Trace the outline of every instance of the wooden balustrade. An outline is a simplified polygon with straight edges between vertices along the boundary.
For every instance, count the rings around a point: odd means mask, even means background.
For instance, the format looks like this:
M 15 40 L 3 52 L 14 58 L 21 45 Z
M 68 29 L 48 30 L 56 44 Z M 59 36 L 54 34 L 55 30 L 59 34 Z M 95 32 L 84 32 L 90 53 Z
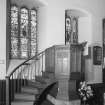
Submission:
M 22 86 L 26 86 L 28 81 L 31 80 L 33 80 L 34 79 L 35 81 L 35 76 L 38 75 L 42 75 L 42 73 L 45 69 L 44 66 L 45 68 L 44 64 L 45 66 L 45 60 L 44 62 L 45 58 L 45 52 L 42 52 L 38 54 L 38 55 L 31 58 L 27 60 L 14 69 L 10 75 L 6 77 L 6 105 L 11 105 L 11 101 L 15 100 L 14 99 L 14 97 L 15 93 L 19 93 L 21 92 L 21 88 Z

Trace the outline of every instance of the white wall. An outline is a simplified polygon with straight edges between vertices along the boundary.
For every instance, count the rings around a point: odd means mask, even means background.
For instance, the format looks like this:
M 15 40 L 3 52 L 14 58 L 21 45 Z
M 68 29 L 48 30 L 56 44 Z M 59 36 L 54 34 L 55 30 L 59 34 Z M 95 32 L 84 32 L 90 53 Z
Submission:
M 100 46 L 101 48 L 101 44 L 95 43 L 88 46 L 92 47 L 91 48 L 91 52 L 89 53 L 91 53 L 89 59 L 88 57 L 85 61 L 85 66 L 86 64 L 85 69 L 85 78 L 87 82 L 88 80 L 88 83 L 102 83 L 103 80 L 101 79 L 103 78 L 102 71 L 102 64 L 100 65 L 93 65 L 93 46 Z
M 85 50 L 85 55 L 89 54 L 88 53 L 88 45 L 92 43 L 92 33 L 91 29 L 92 29 L 91 17 L 87 16 L 88 17 L 80 17 L 78 20 L 78 39 L 80 43 L 86 41 L 87 41 L 87 44 Z
M 4 79 L 6 74 L 6 0 L 0 0 L 0 79 Z
M 47 48 L 53 45 L 62 44 L 66 43 L 65 42 L 65 10 L 68 9 L 76 9 L 82 11 L 87 14 L 87 17 L 81 17 L 79 20 L 79 40 L 80 42 L 84 41 L 88 41 L 88 44 L 98 43 L 98 44 L 102 45 L 102 20 L 105 16 L 105 0 L 43 0 L 41 1 L 46 1 L 48 5 L 47 5 L 40 9 L 39 19 L 40 21 L 38 29 L 39 27 L 39 51 L 42 51 Z M 88 73 L 87 80 L 94 82 L 102 82 L 102 68 L 101 66 L 97 68 L 98 67 L 94 67 L 91 61 L 92 60 L 88 61 L 87 60 L 86 67 L 87 67 L 86 69 Z
M 39 45 L 39 51 L 45 50 L 44 49 L 56 44 L 64 44 L 65 42 L 65 10 L 68 9 L 78 9 L 84 12 L 86 12 L 89 17 L 91 17 L 90 21 L 88 17 L 87 21 L 89 21 L 90 22 L 86 22 L 86 19 L 85 17 L 84 19 L 79 21 L 81 24 L 80 25 L 80 29 L 79 33 L 80 37 L 79 40 L 82 41 L 88 39 L 86 40 L 90 43 L 94 43 L 96 42 L 101 44 L 102 42 L 102 20 L 105 16 L 105 0 L 40 0 L 38 1 L 44 1 L 45 3 L 45 7 L 43 4 L 39 10 L 39 14 L 38 15 L 39 19 L 38 23 L 38 27 L 39 41 L 38 39 Z M 1 35 L 0 42 L 0 78 L 4 78 L 6 73 L 5 74 L 6 70 L 6 0 L 0 0 L 0 37 Z M 97 75 L 99 71 L 100 73 L 100 69 L 98 72 L 98 70 Z M 14 0 L 16 1 L 18 0 Z M 85 37 L 84 35 L 85 33 Z M 96 73 L 95 71 L 94 73 Z
M 41 38 L 40 41 L 44 42 L 44 43 L 40 45 L 39 50 L 45 49 L 46 48 L 55 44 L 64 44 L 65 40 L 65 10 L 68 9 L 78 9 L 82 11 L 87 13 L 87 14 L 90 18 L 87 19 L 88 23 L 87 21 L 86 23 L 86 19 L 85 17 L 84 20 L 79 20 L 83 23 L 80 28 L 82 29 L 80 33 L 81 35 L 79 39 L 80 41 L 88 39 L 87 40 L 87 41 L 92 43 L 96 42 L 101 43 L 102 39 L 102 20 L 105 16 L 105 11 L 104 13 L 105 8 L 104 3 L 105 5 L 105 1 L 103 0 L 43 0 L 46 1 L 48 5 L 45 6 L 46 9 L 39 10 L 43 12 L 43 14 L 40 18 L 41 22 L 40 23 L 41 27 L 40 25 L 41 30 L 39 37 Z M 43 23 L 43 22 L 47 20 L 48 21 L 44 24 L 46 25 L 42 25 Z M 45 17 L 43 20 L 43 16 Z M 84 36 L 83 34 L 85 34 L 85 38 Z M 83 22 L 82 21 L 85 21 L 85 24 L 84 22 Z M 45 11 L 45 15 L 44 13 Z M 47 30 L 44 30 L 45 29 Z M 85 31 L 82 31 L 83 30 Z

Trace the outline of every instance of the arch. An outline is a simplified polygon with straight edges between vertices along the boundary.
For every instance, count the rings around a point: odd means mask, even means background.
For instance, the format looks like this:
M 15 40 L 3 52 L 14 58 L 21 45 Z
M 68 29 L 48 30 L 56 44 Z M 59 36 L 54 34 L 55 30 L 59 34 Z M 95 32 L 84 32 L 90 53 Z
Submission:
M 88 46 L 91 42 L 92 30 L 91 31 L 92 24 L 91 20 L 92 22 L 92 14 L 88 11 L 82 8 L 72 8 L 70 9 L 66 9 L 68 16 L 71 17 L 71 16 L 74 17 L 78 18 L 78 42 L 80 42 L 80 43 L 84 41 L 87 41 L 88 42 L 86 46 L 85 53 L 86 55 L 88 52 Z
M 66 9 L 66 10 L 68 13 L 69 14 L 72 16 L 83 17 L 90 17 L 91 15 L 92 14 L 87 11 L 83 9 L 79 8 L 73 8 L 71 9 Z

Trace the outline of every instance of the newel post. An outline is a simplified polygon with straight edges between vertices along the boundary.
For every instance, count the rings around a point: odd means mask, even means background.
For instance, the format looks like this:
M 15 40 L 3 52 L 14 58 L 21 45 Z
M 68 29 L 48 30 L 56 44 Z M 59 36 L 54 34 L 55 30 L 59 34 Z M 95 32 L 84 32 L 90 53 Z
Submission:
M 10 99 L 9 95 L 10 97 L 10 91 L 9 93 L 10 88 L 9 90 L 10 86 L 10 79 L 7 75 L 6 78 L 6 105 L 10 105 Z

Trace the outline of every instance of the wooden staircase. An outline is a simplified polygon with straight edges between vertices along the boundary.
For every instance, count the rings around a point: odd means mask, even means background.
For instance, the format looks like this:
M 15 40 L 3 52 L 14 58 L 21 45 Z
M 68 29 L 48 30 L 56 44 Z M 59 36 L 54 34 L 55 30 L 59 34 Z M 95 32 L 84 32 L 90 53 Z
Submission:
M 49 72 L 50 73 L 46 72 L 44 72 L 43 71 L 42 76 L 36 76 L 36 79 L 35 80 L 31 80 L 27 81 L 27 85 L 26 86 L 22 86 L 21 88 L 21 92 L 17 93 L 15 93 L 14 98 L 14 99 L 11 103 L 11 105 L 35 105 L 36 102 L 41 93 L 42 93 L 47 86 L 54 82 L 55 82 L 55 78 L 53 77 L 53 73 Z
M 12 71 L 6 78 L 6 105 L 35 105 L 36 102 L 38 98 L 45 89 L 51 84 L 57 81 L 58 81 L 58 85 L 59 89 L 57 96 L 58 99 L 63 100 L 73 100 L 78 99 L 77 90 L 77 83 L 81 78 L 81 72 L 82 71 L 78 70 L 80 72 L 76 73 L 76 69 L 74 73 L 69 72 L 70 68 L 68 67 L 66 67 L 64 66 L 65 69 L 61 71 L 60 71 L 62 64 L 63 60 L 64 62 L 64 65 L 67 65 L 71 63 L 65 63 L 65 61 L 68 61 L 67 59 L 65 60 L 65 57 L 69 58 L 69 47 L 67 47 L 68 50 L 66 51 L 64 46 L 63 52 L 65 52 L 63 55 L 61 46 L 60 51 L 58 54 L 59 48 L 57 47 L 58 48 L 57 52 L 54 53 L 55 50 L 50 50 L 53 52 L 50 54 L 46 53 L 46 51 L 42 52 L 31 58 L 30 58 L 21 64 Z M 64 77 L 65 78 L 59 79 L 57 78 L 57 74 L 59 76 L 61 75 L 68 76 L 68 78 Z M 55 55 L 51 57 L 52 53 L 56 54 Z M 59 65 L 58 61 L 61 60 L 59 66 L 58 63 Z M 62 59 L 62 60 L 59 58 L 60 56 Z M 66 70 L 68 68 L 67 72 Z M 52 60 L 54 61 L 49 61 Z M 48 56 L 49 54 L 49 58 Z M 74 105 L 76 105 L 75 103 Z M 66 56 L 63 56 L 64 55 Z M 58 59 L 55 59 L 56 58 Z M 58 67 L 55 67 L 56 66 Z
M 11 105 L 37 105 L 34 103 L 36 103 L 40 95 L 46 88 L 47 87 L 51 84 L 55 82 L 56 80 L 53 72 L 51 72 L 45 71 L 47 72 L 43 72 L 42 75 L 43 76 L 36 76 L 36 79 L 34 80 L 27 81 L 27 86 L 22 86 L 21 88 L 21 92 L 19 93 L 15 93 L 14 99 L 15 100 L 11 102 Z M 76 90 L 77 88 L 77 81 L 79 81 L 80 77 L 79 79 L 80 74 L 78 73 L 74 73 L 70 74 L 74 76 L 71 76 L 71 80 L 66 81 L 68 80 L 64 77 L 62 78 L 64 79 L 59 79 L 62 81 L 59 81 L 59 84 L 60 90 L 57 95 L 57 99 L 63 100 L 66 101 L 72 101 L 72 103 L 74 103 L 74 105 L 76 105 L 76 101 L 73 102 L 73 99 L 74 100 L 78 100 L 79 98 Z M 74 75 L 76 75 L 76 79 L 75 77 Z M 41 105 L 43 105 L 42 103 Z

